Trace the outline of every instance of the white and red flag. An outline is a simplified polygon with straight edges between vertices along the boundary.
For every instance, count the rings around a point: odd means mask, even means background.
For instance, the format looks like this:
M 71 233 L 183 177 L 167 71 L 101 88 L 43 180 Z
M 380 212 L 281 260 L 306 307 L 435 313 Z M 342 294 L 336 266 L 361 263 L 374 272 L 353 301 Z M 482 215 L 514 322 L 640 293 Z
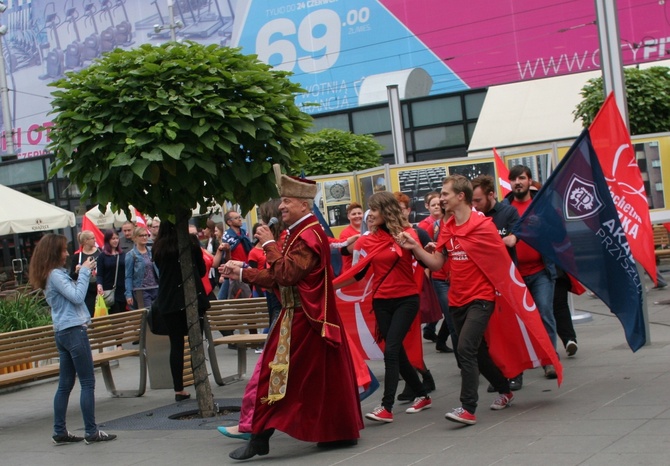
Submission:
M 493 148 L 493 152 L 496 166 L 496 170 L 498 174 L 498 183 L 500 186 L 503 198 L 511 192 L 511 185 L 509 179 L 509 171 L 507 167 L 495 148 Z
M 656 262 L 654 248 L 653 230 L 650 218 L 648 201 L 642 177 L 626 125 L 617 106 L 614 94 L 610 93 L 589 128 L 591 142 L 601 166 L 611 195 L 633 256 L 656 283 Z
M 97 248 L 102 248 L 104 245 L 104 235 L 100 229 L 84 214 L 82 221 L 82 226 L 81 231 L 90 231 L 94 234 Z M 82 249 L 80 248 L 74 253 L 77 253 Z
M 135 214 L 135 222 L 136 226 L 146 228 L 147 224 L 145 219 L 143 215 L 138 209 L 133 207 Z

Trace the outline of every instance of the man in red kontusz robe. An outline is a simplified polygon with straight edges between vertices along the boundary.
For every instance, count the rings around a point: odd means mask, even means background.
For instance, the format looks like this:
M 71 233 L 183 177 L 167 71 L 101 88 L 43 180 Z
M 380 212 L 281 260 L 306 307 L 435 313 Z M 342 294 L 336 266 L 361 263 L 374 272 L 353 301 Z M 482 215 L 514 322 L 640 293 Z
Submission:
M 355 373 L 347 340 L 335 303 L 328 238 L 311 210 L 317 187 L 313 181 L 281 175 L 280 187 L 282 220 L 289 225 L 289 231 L 281 251 L 274 241 L 272 234 L 266 226 L 259 227 L 256 236 L 264 249 L 269 267 L 263 270 L 243 267 L 242 262 L 229 261 L 224 268 L 224 275 L 271 289 L 278 289 L 281 296 L 282 310 L 270 333 L 263 353 L 252 425 L 252 437 L 248 444 L 230 453 L 231 458 L 241 460 L 268 453 L 270 437 L 276 428 L 299 440 L 317 442 L 324 447 L 355 445 L 363 425 Z

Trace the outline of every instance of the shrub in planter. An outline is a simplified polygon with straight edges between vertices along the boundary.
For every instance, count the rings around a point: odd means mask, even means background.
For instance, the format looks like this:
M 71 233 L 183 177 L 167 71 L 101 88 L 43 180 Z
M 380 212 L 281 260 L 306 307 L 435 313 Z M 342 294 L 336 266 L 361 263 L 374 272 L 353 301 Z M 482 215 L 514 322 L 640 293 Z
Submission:
M 20 294 L 15 297 L 11 297 L 4 300 L 0 300 L 0 333 L 48 325 L 52 323 L 50 311 L 42 295 L 32 294 Z

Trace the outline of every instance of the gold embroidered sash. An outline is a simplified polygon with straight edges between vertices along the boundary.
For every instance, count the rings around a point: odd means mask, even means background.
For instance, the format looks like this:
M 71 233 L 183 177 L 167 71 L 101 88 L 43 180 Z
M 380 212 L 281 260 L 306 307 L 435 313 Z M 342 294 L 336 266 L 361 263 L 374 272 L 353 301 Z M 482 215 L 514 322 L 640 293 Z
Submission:
M 281 321 L 277 327 L 278 335 L 278 341 L 276 351 L 272 361 L 269 365 L 271 371 L 268 392 L 268 396 L 260 399 L 262 403 L 272 404 L 284 398 L 286 391 L 288 380 L 290 356 L 290 346 L 292 323 L 293 316 L 295 308 L 302 306 L 299 297 L 297 287 L 293 286 L 280 287 L 281 300 L 283 305 L 284 311 L 281 315 Z

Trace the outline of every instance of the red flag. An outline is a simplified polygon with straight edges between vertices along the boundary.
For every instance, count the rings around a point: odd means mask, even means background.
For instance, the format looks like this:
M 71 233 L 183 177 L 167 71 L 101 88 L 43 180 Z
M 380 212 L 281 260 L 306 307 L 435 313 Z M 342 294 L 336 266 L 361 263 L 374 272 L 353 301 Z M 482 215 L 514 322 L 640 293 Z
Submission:
M 594 120 L 589 129 L 592 144 L 602 168 L 606 181 L 633 256 L 647 272 L 656 284 L 656 266 L 653 233 L 649 212 L 648 201 L 641 173 L 636 161 L 635 155 L 628 131 L 616 103 L 613 93 L 610 93 Z
M 142 213 L 136 208 L 134 208 L 135 214 L 135 223 L 138 227 L 140 226 L 146 228 L 147 226 L 146 221 Z
M 496 166 L 496 169 L 498 173 L 498 182 L 500 186 L 503 198 L 511 192 L 511 185 L 509 181 L 509 171 L 507 167 L 504 163 L 502 159 L 495 148 L 493 148 L 493 152 Z
M 104 235 L 100 229 L 84 214 L 82 221 L 82 226 L 81 231 L 90 231 L 94 234 L 97 248 L 102 248 L 104 245 Z M 82 249 L 81 248 L 74 252 L 77 253 Z

